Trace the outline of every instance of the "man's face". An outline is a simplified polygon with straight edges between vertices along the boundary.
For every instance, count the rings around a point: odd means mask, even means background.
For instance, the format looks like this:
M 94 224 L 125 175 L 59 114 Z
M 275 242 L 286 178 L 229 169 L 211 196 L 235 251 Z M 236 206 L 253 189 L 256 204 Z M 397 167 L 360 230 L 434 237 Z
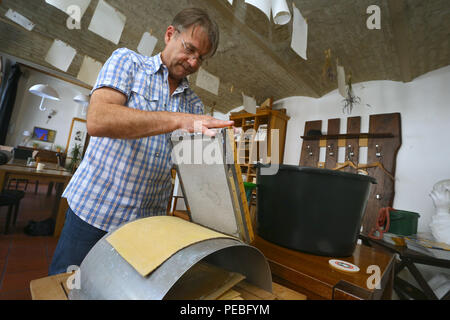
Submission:
M 176 80 L 180 80 L 188 75 L 196 72 L 201 65 L 202 56 L 204 57 L 210 52 L 210 44 L 208 36 L 202 27 L 196 26 L 198 27 L 193 26 L 181 32 L 176 29 L 172 26 L 169 26 L 166 32 L 165 39 L 166 46 L 162 53 L 162 58 L 169 71 L 169 75 Z

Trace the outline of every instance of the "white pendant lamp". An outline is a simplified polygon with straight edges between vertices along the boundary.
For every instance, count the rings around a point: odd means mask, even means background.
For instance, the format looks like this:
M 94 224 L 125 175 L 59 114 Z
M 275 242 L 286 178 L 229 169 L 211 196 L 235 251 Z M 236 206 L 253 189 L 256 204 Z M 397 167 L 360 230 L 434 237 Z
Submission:
M 81 94 L 76 96 L 72 99 L 76 102 L 82 105 L 83 106 L 82 111 L 82 115 L 86 115 L 87 111 L 88 110 L 86 110 L 89 103 L 89 96 Z
M 41 97 L 42 99 L 39 108 L 42 112 L 43 111 L 47 110 L 43 106 L 44 100 L 47 99 L 58 101 L 60 100 L 59 96 L 55 89 L 54 89 L 48 85 L 44 84 L 39 84 L 32 86 L 29 90 L 29 92 L 36 95 Z

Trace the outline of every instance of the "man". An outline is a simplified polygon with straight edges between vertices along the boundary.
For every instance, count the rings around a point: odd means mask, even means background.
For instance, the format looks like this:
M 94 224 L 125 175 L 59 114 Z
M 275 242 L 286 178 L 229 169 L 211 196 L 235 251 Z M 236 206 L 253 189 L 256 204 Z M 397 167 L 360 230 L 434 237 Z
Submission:
M 215 133 L 208 128 L 220 128 L 233 125 L 233 121 L 223 121 L 203 115 L 203 106 L 200 100 L 190 88 L 186 76 L 197 71 L 202 62 L 214 54 L 218 46 L 219 32 L 217 26 L 203 10 L 194 8 L 181 11 L 166 30 L 164 51 L 150 58 L 124 48 L 116 50 L 102 68 L 92 92 L 87 118 L 87 130 L 92 137 L 83 160 L 64 192 L 63 197 L 67 198 L 69 206 L 64 227 L 54 254 L 49 274 L 64 273 L 71 264 L 79 266 L 86 255 L 99 239 L 125 222 L 146 216 L 165 215 L 171 191 L 171 162 L 170 133 L 177 129 L 183 129 L 193 133 L 195 123 L 201 122 L 201 131 L 209 136 Z

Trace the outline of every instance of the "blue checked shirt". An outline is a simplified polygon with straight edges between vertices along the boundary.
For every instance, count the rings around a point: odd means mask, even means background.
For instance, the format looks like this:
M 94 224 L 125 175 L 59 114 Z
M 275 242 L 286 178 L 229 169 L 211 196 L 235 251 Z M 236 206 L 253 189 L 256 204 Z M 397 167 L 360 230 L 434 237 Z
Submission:
M 171 191 L 171 178 L 170 171 L 172 164 L 170 141 L 170 134 L 159 135 L 133 140 L 92 137 L 83 160 L 63 193 L 70 207 L 81 219 L 98 228 L 108 232 L 113 230 L 123 223 L 138 218 L 155 215 L 165 215 Z M 150 57 L 142 56 L 124 47 L 115 51 L 102 68 L 92 92 L 100 87 L 109 87 L 121 92 L 127 96 L 127 107 L 147 111 L 164 111 L 203 114 L 203 104 L 195 93 L 190 89 L 187 79 L 183 79 L 175 91 L 171 96 L 168 81 L 168 69 L 162 62 L 160 54 Z

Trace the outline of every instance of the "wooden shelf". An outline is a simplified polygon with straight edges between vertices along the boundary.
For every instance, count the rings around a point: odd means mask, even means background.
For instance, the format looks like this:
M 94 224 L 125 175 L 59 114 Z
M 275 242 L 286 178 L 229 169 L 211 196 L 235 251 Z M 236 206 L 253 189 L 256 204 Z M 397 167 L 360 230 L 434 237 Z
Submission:
M 256 134 L 261 125 L 265 125 L 267 137 L 271 136 L 271 130 L 275 129 L 279 130 L 279 163 L 283 163 L 283 159 L 286 135 L 287 123 L 290 118 L 286 113 L 286 109 L 277 110 L 257 108 L 257 114 L 252 114 L 242 111 L 230 114 L 230 120 L 234 121 L 236 127 L 241 127 L 245 133 L 249 129 L 254 129 Z M 239 163 L 242 173 L 244 181 L 253 182 L 253 178 L 257 176 L 254 172 L 254 164 L 249 162 L 249 160 L 253 159 L 253 152 L 259 153 L 260 148 L 254 139 L 255 135 L 254 134 L 248 135 L 242 135 L 241 140 L 236 142 L 236 151 L 240 151 L 235 156 L 235 160 L 243 160 L 245 163 Z M 270 157 L 271 151 L 271 146 L 267 146 L 267 156 Z
M 328 135 L 306 136 L 301 136 L 302 139 L 307 140 L 313 140 L 332 139 L 344 139 L 365 138 L 393 138 L 394 136 L 393 134 L 389 133 L 360 133 L 358 134 L 340 134 Z

